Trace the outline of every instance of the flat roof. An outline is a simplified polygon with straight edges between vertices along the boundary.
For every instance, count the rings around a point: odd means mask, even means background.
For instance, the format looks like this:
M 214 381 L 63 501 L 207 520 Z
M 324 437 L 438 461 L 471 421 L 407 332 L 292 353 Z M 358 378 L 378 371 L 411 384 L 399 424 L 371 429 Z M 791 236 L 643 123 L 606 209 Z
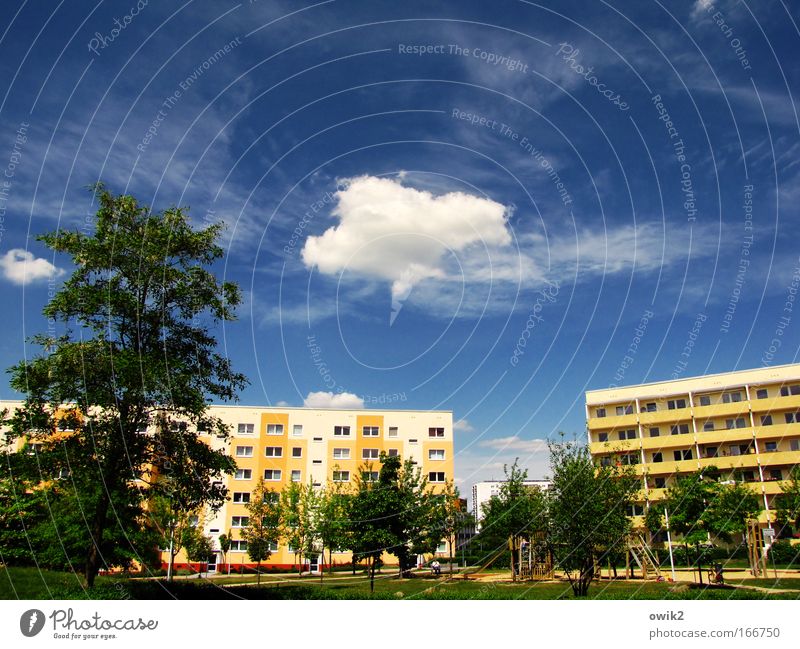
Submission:
M 665 396 L 695 392 L 710 391 L 745 385 L 756 385 L 787 380 L 800 379 L 800 363 L 735 370 L 726 372 L 622 386 L 591 390 L 585 392 L 587 404 L 591 405 L 626 399 Z

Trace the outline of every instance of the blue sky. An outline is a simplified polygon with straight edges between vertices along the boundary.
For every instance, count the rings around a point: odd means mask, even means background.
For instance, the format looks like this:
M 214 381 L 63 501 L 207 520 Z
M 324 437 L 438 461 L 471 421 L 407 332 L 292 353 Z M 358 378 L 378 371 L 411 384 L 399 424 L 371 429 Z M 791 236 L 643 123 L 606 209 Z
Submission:
M 544 440 L 560 432 L 584 434 L 584 390 L 796 361 L 800 310 L 792 301 L 800 280 L 797 240 L 800 191 L 798 96 L 798 7 L 785 2 L 350 2 L 79 2 L 44 3 L 8 1 L 0 30 L 0 64 L 5 82 L 0 99 L 0 298 L 6 306 L 0 360 L 5 367 L 35 352 L 24 340 L 48 327 L 40 310 L 70 267 L 34 240 L 37 234 L 60 227 L 81 228 L 94 211 L 86 186 L 98 179 L 155 207 L 188 206 L 197 224 L 224 219 L 226 256 L 216 271 L 241 285 L 246 299 L 238 320 L 218 332 L 226 351 L 251 382 L 242 403 L 452 409 L 457 420 L 456 467 L 461 486 L 502 473 L 502 466 L 518 455 L 535 478 L 547 473 Z

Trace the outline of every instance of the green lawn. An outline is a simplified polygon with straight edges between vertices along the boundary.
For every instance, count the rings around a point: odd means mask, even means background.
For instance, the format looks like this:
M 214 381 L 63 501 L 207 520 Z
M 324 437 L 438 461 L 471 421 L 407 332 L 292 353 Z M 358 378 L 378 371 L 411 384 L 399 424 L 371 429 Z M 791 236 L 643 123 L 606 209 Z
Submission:
M 231 578 L 232 586 L 223 587 L 224 579 L 184 579 L 168 584 L 161 580 L 146 580 L 123 577 L 99 577 L 94 591 L 86 592 L 78 576 L 63 572 L 41 571 L 34 568 L 0 568 L 0 599 L 79 599 L 88 597 L 102 599 L 343 599 L 531 599 L 572 599 L 571 589 L 566 582 L 537 583 L 533 582 L 519 584 L 424 578 L 401 580 L 385 574 L 376 580 L 374 595 L 370 596 L 369 583 L 363 576 L 326 579 L 321 585 L 316 577 L 286 578 L 278 585 L 273 584 L 276 575 L 263 575 L 261 587 L 234 584 L 242 578 Z M 635 581 L 593 582 L 589 594 L 589 599 L 760 599 L 769 598 L 800 599 L 800 579 L 751 580 L 752 585 L 768 588 L 796 589 L 798 593 L 771 593 L 742 589 L 708 589 L 676 587 L 666 583 Z

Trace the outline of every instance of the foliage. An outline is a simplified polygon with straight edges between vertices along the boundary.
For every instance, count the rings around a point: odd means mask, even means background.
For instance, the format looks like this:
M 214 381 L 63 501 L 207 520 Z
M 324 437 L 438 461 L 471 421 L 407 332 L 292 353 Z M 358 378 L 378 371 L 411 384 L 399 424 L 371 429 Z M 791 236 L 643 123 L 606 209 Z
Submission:
M 276 493 L 268 489 L 262 477 L 258 482 L 249 502 L 246 506 L 248 514 L 248 523 L 241 533 L 242 539 L 247 542 L 248 554 L 252 560 L 257 562 L 258 581 L 260 582 L 260 563 L 271 556 L 270 544 L 277 544 L 280 538 L 281 509 Z
M 116 542 L 143 523 L 144 494 L 138 481 L 153 482 L 152 467 L 164 469 L 162 438 L 140 432 L 153 423 L 163 431 L 179 425 L 175 448 L 183 445 L 182 461 L 169 467 L 174 483 L 196 482 L 207 485 L 233 467 L 224 453 L 197 442 L 197 429 L 225 438 L 228 427 L 207 413 L 208 398 L 233 399 L 246 378 L 232 371 L 229 360 L 217 352 L 212 327 L 234 317 L 233 309 L 241 301 L 235 284 L 218 282 L 208 267 L 223 256 L 223 249 L 216 244 L 221 225 L 193 230 L 184 209 L 171 208 L 159 214 L 139 205 L 132 196 L 115 196 L 99 184 L 94 191 L 99 204 L 94 233 L 61 230 L 38 237 L 55 252 L 69 255 L 75 270 L 43 309 L 45 317 L 63 327 L 63 335 L 37 335 L 31 340 L 45 351 L 10 368 L 12 388 L 27 395 L 23 404 L 8 420 L 11 441 L 22 439 L 50 445 L 69 460 L 74 483 L 73 501 L 86 520 L 80 532 L 85 579 L 90 587 L 101 567 L 119 564 Z M 221 504 L 225 490 L 202 492 L 200 498 L 213 506 Z M 74 413 L 63 422 L 64 404 L 75 404 Z M 38 474 L 14 475 L 12 479 L 35 480 Z M 125 553 L 136 553 L 136 548 L 122 540 Z M 124 516 L 117 510 L 124 505 Z
M 333 571 L 332 555 L 334 551 L 341 551 L 347 547 L 348 533 L 348 522 L 347 515 L 351 494 L 346 490 L 344 483 L 333 482 L 319 494 L 319 515 L 317 521 L 316 530 L 322 550 L 328 549 L 328 557 L 329 572 Z M 323 571 L 320 567 L 320 575 Z
M 800 545 L 793 545 L 787 541 L 776 541 L 771 546 L 769 550 L 769 559 L 776 564 L 789 565 L 796 567 L 800 562 Z
M 630 466 L 613 467 L 607 466 L 595 466 L 587 447 L 576 442 L 549 443 L 552 476 L 552 484 L 547 496 L 548 542 L 556 562 L 565 572 L 576 596 L 585 596 L 594 575 L 594 560 L 622 543 L 630 531 L 630 521 L 625 513 L 638 487 L 638 481 Z
M 791 470 L 789 478 L 784 484 L 782 491 L 776 498 L 776 517 L 777 521 L 785 525 L 792 527 L 796 533 L 800 533 L 800 465 L 795 465 Z

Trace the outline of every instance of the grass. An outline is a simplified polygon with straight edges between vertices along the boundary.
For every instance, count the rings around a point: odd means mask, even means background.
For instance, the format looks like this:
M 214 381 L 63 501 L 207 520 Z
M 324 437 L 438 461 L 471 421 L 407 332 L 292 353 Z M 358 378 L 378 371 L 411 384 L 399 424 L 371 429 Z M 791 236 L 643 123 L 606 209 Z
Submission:
M 566 581 L 514 583 L 419 578 L 400 580 L 393 576 L 385 575 L 376 580 L 374 594 L 370 595 L 369 582 L 362 576 L 325 580 L 321 586 L 317 578 L 282 578 L 282 583 L 275 584 L 275 575 L 262 576 L 262 586 L 242 585 L 242 580 L 254 581 L 254 576 L 208 579 L 181 579 L 169 584 L 162 580 L 133 579 L 123 576 L 104 576 L 98 578 L 95 589 L 88 591 L 83 587 L 80 577 L 70 573 L 13 567 L 0 569 L 0 599 L 213 599 L 268 599 L 272 600 L 325 599 L 519 599 L 529 600 L 572 599 L 571 589 Z M 600 581 L 592 584 L 587 599 L 800 599 L 800 578 L 747 580 L 747 584 L 764 588 L 792 589 L 798 592 L 773 593 L 741 588 L 701 588 L 650 581 Z

